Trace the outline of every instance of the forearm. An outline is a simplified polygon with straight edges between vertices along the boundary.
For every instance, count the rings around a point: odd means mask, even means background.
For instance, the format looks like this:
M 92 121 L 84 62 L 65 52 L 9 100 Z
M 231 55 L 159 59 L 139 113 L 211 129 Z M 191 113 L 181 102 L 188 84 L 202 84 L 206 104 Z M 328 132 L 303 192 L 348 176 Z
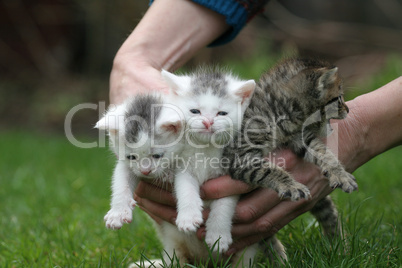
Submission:
M 201 48 L 206 46 L 228 29 L 228 27 L 223 16 L 193 2 L 184 0 L 165 0 L 161 1 L 155 1 L 151 6 L 139 24 L 125 42 L 118 53 L 118 57 L 138 57 L 138 59 L 147 60 L 154 68 L 159 69 L 164 68 L 170 70 L 178 68 Z
M 339 121 L 339 140 L 344 141 L 343 144 L 339 144 L 339 157 L 348 171 L 352 172 L 359 167 L 374 157 L 389 149 L 402 144 L 402 77 L 400 77 L 372 92 L 360 96 L 349 102 L 350 113 L 346 120 Z
M 175 70 L 194 55 L 196 51 L 210 43 L 223 33 L 229 27 L 225 22 L 225 18 L 221 15 L 192 2 L 185 0 L 162 0 L 154 2 L 140 22 L 118 51 L 114 60 L 110 80 L 110 97 L 111 103 L 120 103 L 130 96 L 151 90 L 167 91 L 167 86 L 160 74 L 160 69 Z

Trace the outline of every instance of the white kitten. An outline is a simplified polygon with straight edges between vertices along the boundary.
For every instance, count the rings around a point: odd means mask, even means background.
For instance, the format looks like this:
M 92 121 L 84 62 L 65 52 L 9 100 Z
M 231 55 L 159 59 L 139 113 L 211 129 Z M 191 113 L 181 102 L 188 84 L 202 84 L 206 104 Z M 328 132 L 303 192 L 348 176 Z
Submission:
M 232 219 L 239 196 L 233 196 L 207 202 L 202 201 L 199 194 L 200 186 L 206 181 L 227 174 L 222 161 L 223 147 L 228 144 L 240 129 L 243 115 L 249 103 L 255 88 L 254 80 L 243 81 L 229 74 L 218 71 L 201 70 L 188 76 L 177 76 L 166 71 L 162 71 L 162 75 L 171 87 L 171 102 L 176 104 L 183 113 L 186 124 L 186 144 L 181 156 L 188 165 L 177 167 L 175 182 L 175 192 L 177 199 L 178 214 L 176 224 L 179 230 L 188 233 L 195 232 L 203 222 L 202 213 L 204 205 L 211 209 L 206 225 L 206 242 L 211 248 L 219 240 L 219 246 L 215 246 L 215 251 L 219 248 L 219 253 L 226 252 L 232 242 L 231 231 Z

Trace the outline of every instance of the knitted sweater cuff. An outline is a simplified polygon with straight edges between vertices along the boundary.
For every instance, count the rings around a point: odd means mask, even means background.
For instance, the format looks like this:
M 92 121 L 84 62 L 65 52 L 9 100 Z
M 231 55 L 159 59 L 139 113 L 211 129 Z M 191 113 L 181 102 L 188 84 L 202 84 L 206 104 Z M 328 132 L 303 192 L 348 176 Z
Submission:
M 224 16 L 227 24 L 232 27 L 228 31 L 211 43 L 209 46 L 216 46 L 224 44 L 229 42 L 233 40 L 238 34 L 245 25 L 248 19 L 248 12 L 245 7 L 241 5 L 238 1 L 234 0 L 191 0 L 194 2 L 212 10 Z
M 212 10 L 224 16 L 227 24 L 232 27 L 228 31 L 211 43 L 209 46 L 216 46 L 224 44 L 229 42 L 233 40 L 245 25 L 248 19 L 248 13 L 247 9 L 235 0 L 190 0 L 196 3 Z M 154 0 L 150 0 L 150 5 L 152 4 Z

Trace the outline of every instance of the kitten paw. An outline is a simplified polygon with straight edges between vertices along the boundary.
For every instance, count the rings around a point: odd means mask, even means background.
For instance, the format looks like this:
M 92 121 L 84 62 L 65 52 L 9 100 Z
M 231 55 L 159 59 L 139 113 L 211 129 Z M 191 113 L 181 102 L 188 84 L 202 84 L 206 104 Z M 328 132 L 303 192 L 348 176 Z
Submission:
M 132 209 L 133 209 L 135 205 L 135 201 L 134 200 L 130 200 L 129 204 L 125 205 L 118 206 L 112 207 L 105 216 L 104 219 L 107 228 L 112 229 L 120 229 L 123 225 L 125 223 L 131 223 L 132 219 Z
M 351 174 L 343 170 L 340 171 L 326 172 L 328 177 L 329 177 L 329 183 L 330 187 L 334 189 L 337 188 L 341 188 L 344 192 L 349 193 L 350 193 L 358 189 L 358 185 L 357 185 L 355 177 Z
M 292 185 L 288 185 L 280 187 L 279 186 L 278 194 L 281 200 L 282 199 L 289 199 L 293 201 L 297 201 L 303 198 L 308 199 L 312 198 L 309 189 L 304 185 L 295 181 Z
M 214 232 L 209 232 L 207 231 L 205 239 L 205 241 L 209 247 L 209 248 L 213 249 L 214 252 L 223 253 L 227 251 L 232 243 L 233 242 L 232 237 L 230 232 L 226 234 L 222 233 L 218 234 Z
M 201 211 L 190 211 L 192 212 L 184 213 L 180 213 L 179 211 L 176 221 L 176 225 L 180 232 L 181 231 L 187 233 L 194 232 L 200 227 L 203 222 L 202 213 Z

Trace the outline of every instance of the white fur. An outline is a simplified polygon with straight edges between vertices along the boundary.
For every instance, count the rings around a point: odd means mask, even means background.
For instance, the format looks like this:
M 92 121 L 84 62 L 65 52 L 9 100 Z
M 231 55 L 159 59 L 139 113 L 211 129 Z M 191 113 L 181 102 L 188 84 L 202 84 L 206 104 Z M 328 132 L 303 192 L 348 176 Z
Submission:
M 197 258 L 208 258 L 208 252 L 194 233 L 202 223 L 202 213 L 203 207 L 210 207 L 211 210 L 206 225 L 206 241 L 207 245 L 220 253 L 226 252 L 232 242 L 231 231 L 232 219 L 239 196 L 233 196 L 207 202 L 203 202 L 199 195 L 200 186 L 208 180 L 225 174 L 225 170 L 214 160 L 221 160 L 223 151 L 223 145 L 227 144 L 240 128 L 243 114 L 249 103 L 254 90 L 255 84 L 254 80 L 242 81 L 229 77 L 229 98 L 224 99 L 216 96 L 210 92 L 193 98 L 189 91 L 191 78 L 186 76 L 177 76 L 162 70 L 162 75 L 170 86 L 172 92 L 170 101 L 179 107 L 186 123 L 186 144 L 181 156 L 185 161 L 186 165 L 178 166 L 176 172 L 174 189 L 177 200 L 177 207 L 178 213 L 176 221 L 177 229 L 166 226 L 160 228 L 167 253 L 172 253 L 172 248 L 176 250 L 176 254 L 180 259 L 186 255 L 179 250 L 184 245 Z M 247 251 L 244 267 L 254 258 L 255 250 L 251 249 Z M 202 114 L 193 114 L 190 109 L 199 109 Z M 221 111 L 228 112 L 225 116 L 217 115 Z
M 103 118 L 99 120 L 95 127 L 108 131 L 110 138 L 111 148 L 118 158 L 112 179 L 112 189 L 111 208 L 104 218 L 107 227 L 111 229 L 120 229 L 124 223 L 130 223 L 132 220 L 132 210 L 136 204 L 133 198 L 133 193 L 140 179 L 145 180 L 151 180 L 158 179 L 164 182 L 172 182 L 171 166 L 165 165 L 161 161 L 169 163 L 173 162 L 174 152 L 181 150 L 181 144 L 173 142 L 175 137 L 171 135 L 165 135 L 157 144 L 161 145 L 170 143 L 176 145 L 172 146 L 153 146 L 152 141 L 147 133 L 139 132 L 140 140 L 137 144 L 129 144 L 126 140 L 124 135 L 125 131 L 125 115 L 127 107 L 133 99 L 131 99 L 116 107 L 112 107 L 108 110 Z M 164 153 L 163 159 L 154 159 L 152 155 Z M 126 155 L 136 155 L 136 160 L 128 160 Z M 145 175 L 141 172 L 151 172 Z
M 133 192 L 138 182 L 135 178 L 130 176 L 129 171 L 127 167 L 123 161 L 118 161 L 114 171 L 112 182 L 112 193 L 111 208 L 105 216 L 104 219 L 107 227 L 111 229 L 120 229 L 124 223 L 130 223 L 132 220 L 132 210 L 135 206 L 136 203 L 133 198 Z
M 169 171 L 152 162 L 152 155 L 156 152 L 164 152 L 167 161 L 174 162 L 175 156 L 180 156 L 184 161 L 176 167 L 174 179 L 174 192 L 176 196 L 178 213 L 175 227 L 167 222 L 156 227 L 164 247 L 164 262 L 168 263 L 175 253 L 181 265 L 193 259 L 186 259 L 191 256 L 201 260 L 206 260 L 210 257 L 209 252 L 204 243 L 197 238 L 195 231 L 203 222 L 202 213 L 203 207 L 210 207 L 211 211 L 206 224 L 206 242 L 209 247 L 215 246 L 214 251 L 219 250 L 214 257 L 219 259 L 223 257 L 219 254 L 226 251 L 232 242 L 231 231 L 232 220 L 238 196 L 233 196 L 207 202 L 202 201 L 199 193 L 200 187 L 205 181 L 226 174 L 218 162 L 222 159 L 223 145 L 227 144 L 240 128 L 243 114 L 248 105 L 255 86 L 255 81 L 241 81 L 233 77 L 229 78 L 229 99 L 223 99 L 207 93 L 196 99 L 188 97 L 188 89 L 192 78 L 185 76 L 177 76 L 162 70 L 162 75 L 171 87 L 170 107 L 164 107 L 161 115 L 155 125 L 155 130 L 163 139 L 160 143 L 169 145 L 162 148 L 155 148 L 148 139 L 140 146 L 131 146 L 124 140 L 124 114 L 129 101 L 113 110 L 109 110 L 96 126 L 101 129 L 108 130 L 114 151 L 119 157 L 113 176 L 111 209 L 105 217 L 107 228 L 118 229 L 125 223 L 131 222 L 132 216 L 131 211 L 135 204 L 132 195 L 139 179 L 157 179 L 172 182 L 173 178 L 164 174 Z M 233 258 L 233 264 L 242 267 L 247 267 L 254 258 L 257 247 L 250 247 L 245 251 L 243 261 L 239 262 L 242 252 Z M 202 110 L 202 115 L 194 115 L 190 111 L 193 107 Z M 126 155 L 136 154 L 136 160 L 127 160 Z M 218 111 L 228 112 L 227 116 L 217 116 Z M 151 171 L 150 176 L 144 176 L 141 171 Z M 180 139 L 184 129 L 186 135 Z M 147 139 L 147 133 L 141 134 Z
M 127 102 L 116 107 L 117 106 L 110 107 L 104 117 L 98 121 L 95 127 L 104 130 L 108 131 L 110 138 L 112 149 L 118 158 L 112 179 L 112 191 L 111 208 L 104 218 L 107 227 L 111 229 L 120 229 L 124 223 L 130 223 L 132 220 L 132 210 L 135 206 L 135 202 L 133 199 L 133 192 L 138 182 L 137 178 L 135 176 L 131 176 L 127 165 L 124 159 L 120 159 L 120 154 L 123 148 L 123 144 L 122 140 L 125 126 L 124 121 L 124 116 L 126 109 Z

